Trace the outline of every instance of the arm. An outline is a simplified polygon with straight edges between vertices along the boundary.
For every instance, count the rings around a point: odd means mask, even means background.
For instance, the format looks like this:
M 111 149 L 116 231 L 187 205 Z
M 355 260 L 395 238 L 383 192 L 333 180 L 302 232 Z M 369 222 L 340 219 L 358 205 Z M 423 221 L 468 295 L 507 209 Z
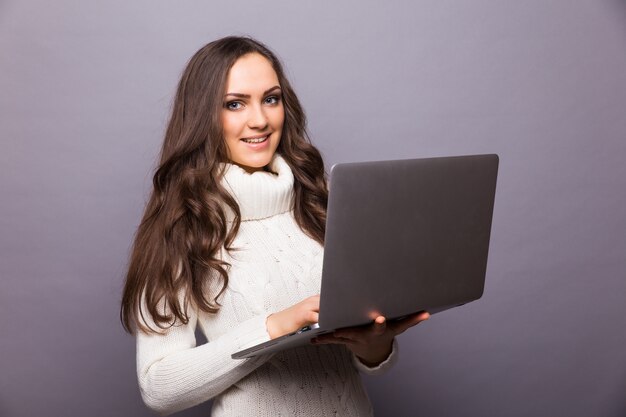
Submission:
M 137 370 L 140 389 L 142 397 L 147 406 L 163 415 L 186 409 L 213 398 L 267 361 L 273 355 L 262 355 L 258 357 L 239 360 L 230 359 L 232 353 L 255 344 L 269 340 L 265 316 L 256 316 L 240 323 L 224 335 L 201 346 L 196 346 L 195 331 L 197 320 L 197 311 L 190 311 L 189 322 L 185 325 L 177 325 L 166 330 L 164 334 L 147 334 L 137 332 Z

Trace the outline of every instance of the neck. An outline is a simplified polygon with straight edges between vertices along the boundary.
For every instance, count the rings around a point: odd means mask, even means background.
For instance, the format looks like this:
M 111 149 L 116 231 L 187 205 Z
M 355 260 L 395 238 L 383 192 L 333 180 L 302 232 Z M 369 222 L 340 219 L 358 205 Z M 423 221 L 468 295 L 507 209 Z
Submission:
M 279 154 L 275 154 L 268 166 L 261 170 L 250 173 L 243 168 L 233 163 L 226 163 L 222 184 L 237 201 L 241 214 L 241 221 L 256 220 L 287 212 L 293 209 L 293 187 L 294 179 L 291 169 L 284 159 Z M 234 214 L 229 208 L 225 207 L 227 219 L 231 223 L 234 219 Z

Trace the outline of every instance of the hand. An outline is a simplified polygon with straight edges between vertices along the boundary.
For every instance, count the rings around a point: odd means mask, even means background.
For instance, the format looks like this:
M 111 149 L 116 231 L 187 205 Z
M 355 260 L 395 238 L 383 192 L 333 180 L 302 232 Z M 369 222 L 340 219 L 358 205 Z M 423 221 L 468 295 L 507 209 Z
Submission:
M 378 316 L 371 325 L 340 329 L 330 334 L 325 334 L 312 339 L 312 344 L 344 344 L 351 351 L 366 365 L 372 367 L 378 365 L 388 357 L 391 352 L 393 340 L 396 336 L 404 332 L 409 328 L 427 320 L 431 315 L 427 312 L 421 312 L 387 324 L 385 316 Z
M 297 330 L 301 328 L 319 322 L 319 308 L 320 298 L 319 294 L 307 298 L 296 304 L 284 310 L 269 315 L 266 321 L 266 327 L 271 339 L 273 339 Z

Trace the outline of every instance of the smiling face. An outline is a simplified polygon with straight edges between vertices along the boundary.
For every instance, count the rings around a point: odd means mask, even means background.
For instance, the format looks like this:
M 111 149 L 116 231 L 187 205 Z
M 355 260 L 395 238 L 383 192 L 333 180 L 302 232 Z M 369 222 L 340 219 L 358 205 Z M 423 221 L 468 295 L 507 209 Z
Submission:
M 229 70 L 221 114 L 224 136 L 230 161 L 240 166 L 250 173 L 261 170 L 270 162 L 280 141 L 284 120 L 284 110 L 281 91 L 278 78 L 270 62 L 263 55 L 256 53 L 249 53 L 239 58 Z

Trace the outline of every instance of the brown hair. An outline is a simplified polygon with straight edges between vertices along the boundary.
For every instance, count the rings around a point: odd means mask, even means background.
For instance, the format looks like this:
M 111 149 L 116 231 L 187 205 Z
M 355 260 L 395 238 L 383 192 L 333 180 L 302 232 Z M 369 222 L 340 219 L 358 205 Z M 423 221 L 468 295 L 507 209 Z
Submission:
M 221 307 L 217 299 L 225 290 L 228 284 L 227 263 L 219 258 L 221 248 L 230 251 L 241 222 L 240 211 L 236 201 L 220 184 L 223 173 L 223 163 L 228 161 L 220 114 L 229 70 L 238 58 L 249 53 L 259 53 L 269 60 L 277 75 L 282 92 L 285 116 L 282 134 L 277 150 L 291 168 L 294 176 L 294 217 L 303 232 L 323 245 L 324 238 L 328 192 L 323 160 L 319 152 L 311 143 L 306 131 L 306 117 L 297 97 L 285 76 L 280 61 L 265 45 L 251 38 L 230 36 L 211 42 L 195 53 L 186 66 L 179 83 L 161 151 L 159 165 L 153 177 L 153 189 L 134 239 L 121 304 L 120 318 L 126 331 L 133 333 L 138 329 L 145 332 L 158 332 L 145 321 L 144 307 L 159 329 L 165 329 L 177 322 L 187 324 L 189 303 L 193 303 L 202 311 L 215 314 Z M 220 280 L 222 285 L 218 294 L 207 294 L 208 280 Z M 234 222 L 229 227 L 223 205 L 230 207 L 235 214 Z M 157 308 L 163 301 L 167 309 Z

